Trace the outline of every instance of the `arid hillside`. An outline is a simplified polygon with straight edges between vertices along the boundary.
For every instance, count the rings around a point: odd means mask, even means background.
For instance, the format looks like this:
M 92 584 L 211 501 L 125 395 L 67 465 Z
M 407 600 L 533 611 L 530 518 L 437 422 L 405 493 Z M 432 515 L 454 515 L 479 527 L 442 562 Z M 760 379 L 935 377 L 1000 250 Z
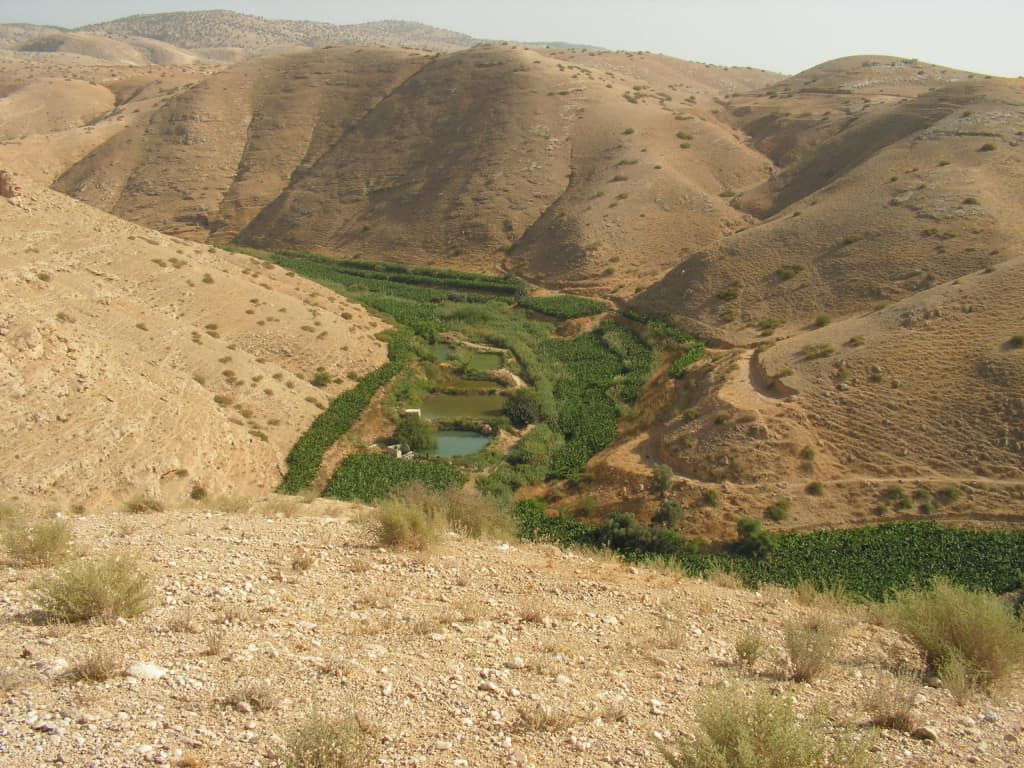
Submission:
M 6 498 L 88 504 L 143 493 L 168 499 L 188 497 L 196 487 L 210 494 L 269 492 L 279 483 L 283 456 L 330 398 L 385 360 L 385 346 L 373 336 L 385 327 L 359 308 L 299 278 L 241 257 L 146 230 L 24 181 L 22 196 L 0 200 L 0 392 L 2 396 L 0 479 Z M 335 381 L 320 389 L 309 382 L 320 367 Z
M 650 55 L 527 50 L 510 46 L 489 46 L 437 58 L 406 51 L 335 48 L 253 61 L 219 73 L 114 137 L 64 174 L 56 188 L 131 220 L 192 239 L 441 264 L 494 272 L 503 266 L 504 254 L 516 246 L 506 265 L 542 282 L 579 285 L 627 296 L 674 265 L 680 248 L 698 249 L 716 241 L 722 233 L 748 226 L 752 218 L 730 207 L 721 190 L 754 186 L 767 178 L 769 164 L 718 116 L 714 98 L 771 82 L 776 76 L 751 70 L 714 68 Z
M 733 99 L 729 110 L 754 144 L 781 166 L 766 182 L 738 193 L 733 206 L 757 218 L 757 224 L 684 259 L 667 277 L 637 298 L 635 305 L 645 310 L 672 314 L 704 333 L 725 340 L 746 342 L 771 335 L 776 327 L 789 334 L 813 324 L 818 316 L 845 317 L 1017 256 L 1024 245 L 1024 229 L 1017 215 L 1024 186 L 1024 85 L 1019 81 L 993 79 L 909 62 L 846 59 L 813 69 L 765 92 Z
M 149 38 L 192 50 L 233 49 L 252 55 L 283 48 L 314 48 L 339 45 L 381 45 L 437 51 L 451 51 L 470 47 L 478 41 L 466 35 L 418 23 L 392 20 L 350 25 L 339 25 L 323 22 L 270 19 L 224 10 L 137 15 L 83 27 L 82 31 L 98 33 L 118 38 L 137 37 Z

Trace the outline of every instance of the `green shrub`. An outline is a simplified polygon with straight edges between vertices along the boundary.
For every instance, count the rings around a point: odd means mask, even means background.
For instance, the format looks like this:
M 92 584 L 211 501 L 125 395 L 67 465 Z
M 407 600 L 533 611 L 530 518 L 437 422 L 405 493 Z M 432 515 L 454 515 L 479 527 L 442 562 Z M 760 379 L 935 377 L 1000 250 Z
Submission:
M 776 270 L 776 274 L 781 280 L 786 281 L 791 279 L 804 270 L 804 266 L 800 264 L 785 264 Z
M 4 525 L 2 536 L 3 544 L 12 563 L 18 566 L 36 566 L 51 565 L 67 557 L 70 552 L 72 538 L 71 527 L 66 521 L 61 520 L 41 521 L 31 526 L 26 526 L 13 523 Z
M 831 323 L 831 317 L 825 314 L 818 314 L 815 319 L 815 326 L 819 328 L 823 328 Z
M 131 558 L 117 555 L 110 555 L 100 560 L 78 560 L 58 573 L 33 583 L 32 593 L 45 614 L 55 620 L 76 623 L 94 619 L 109 620 L 134 617 L 149 609 L 152 597 L 148 577 Z
M 658 525 L 662 525 L 671 528 L 677 527 L 683 522 L 684 512 L 682 505 L 676 499 L 666 499 L 660 504 L 658 512 L 652 518 L 652 522 Z
M 980 146 L 978 151 L 983 152 L 990 152 L 995 150 L 997 146 L 993 143 L 987 142 Z
M 897 627 L 922 648 L 932 669 L 941 675 L 944 666 L 950 669 L 960 667 L 983 688 L 1004 679 L 1024 664 L 1024 625 L 1013 614 L 1008 604 L 995 595 L 977 592 L 955 585 L 943 578 L 937 578 L 929 591 L 908 590 L 898 593 L 886 611 Z
M 518 388 L 507 395 L 503 409 L 503 413 L 515 427 L 522 428 L 540 421 L 543 417 L 543 408 L 539 395 L 534 389 L 526 388 Z
M 814 481 L 805 486 L 805 491 L 809 496 L 820 497 L 824 495 L 825 489 L 824 485 L 819 481 Z
M 342 716 L 332 716 L 313 710 L 298 723 L 285 739 L 285 751 L 283 761 L 286 768 L 367 768 L 374 763 L 376 750 L 373 740 L 353 713 Z
M 911 498 L 903 487 L 899 485 L 894 485 L 889 487 L 883 492 L 882 497 L 883 502 L 889 506 L 897 510 L 906 510 L 912 508 Z
M 1024 335 L 1020 334 L 1016 334 L 1009 339 L 1008 343 L 1011 348 L 1018 349 L 1024 348 Z
M 652 471 L 651 482 L 651 490 L 655 493 L 664 493 L 670 490 L 672 486 L 674 478 L 674 472 L 671 467 L 664 464 L 656 464 Z
M 741 664 L 748 667 L 752 667 L 758 660 L 762 653 L 764 644 L 761 634 L 755 630 L 747 630 L 744 634 L 739 637 L 736 642 L 736 652 L 737 658 Z
M 314 386 L 320 388 L 326 387 L 332 382 L 332 378 L 326 370 L 320 368 L 315 373 L 309 382 Z
M 945 486 L 935 491 L 934 502 L 940 505 L 947 505 L 955 502 L 961 497 L 961 492 L 959 488 L 955 486 Z
M 734 687 L 707 695 L 697 708 L 697 722 L 700 728 L 695 741 L 680 738 L 674 749 L 661 747 L 662 754 L 672 768 L 865 768 L 876 764 L 868 751 L 868 743 L 855 741 L 846 734 L 837 739 L 827 737 L 824 724 L 817 718 L 802 721 L 798 719 L 788 698 L 775 696 L 764 687 L 759 687 L 750 697 Z
M 771 520 L 777 522 L 784 521 L 787 517 L 792 504 L 790 498 L 783 498 L 777 500 L 767 507 L 766 512 L 767 517 Z
M 435 449 L 437 445 L 436 428 L 432 423 L 415 414 L 405 414 L 401 418 L 393 436 L 393 441 L 413 451 L 427 451 Z
M 710 507 L 717 507 L 719 503 L 719 493 L 714 489 L 706 489 L 702 496 L 702 501 L 705 506 Z
M 771 534 L 763 530 L 760 521 L 750 518 L 741 518 L 737 523 L 737 529 L 739 540 L 734 547 L 737 553 L 751 558 L 760 559 L 768 557 L 774 550 L 777 542 Z

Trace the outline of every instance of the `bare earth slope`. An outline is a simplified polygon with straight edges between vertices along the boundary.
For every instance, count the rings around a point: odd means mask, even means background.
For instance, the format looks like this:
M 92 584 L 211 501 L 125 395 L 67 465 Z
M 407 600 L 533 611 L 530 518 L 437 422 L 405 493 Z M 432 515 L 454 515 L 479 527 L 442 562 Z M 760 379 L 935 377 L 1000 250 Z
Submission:
M 184 498 L 196 484 L 213 493 L 270 491 L 280 481 L 283 456 L 329 398 L 352 383 L 344 374 L 363 374 L 384 362 L 386 349 L 372 336 L 383 326 L 337 296 L 321 296 L 316 285 L 252 263 L 249 259 L 144 230 L 65 197 L 30 185 L 22 197 L 0 201 L 0 436 L 0 483 L 9 497 L 91 502 L 140 492 L 169 499 Z M 319 366 L 341 381 L 321 391 L 307 383 Z
M 506 266 L 540 280 L 629 296 L 637 286 L 661 275 L 674 262 L 681 247 L 696 249 L 750 223 L 750 217 L 731 208 L 721 191 L 758 184 L 768 176 L 764 157 L 744 146 L 735 129 L 717 118 L 713 99 L 733 90 L 771 81 L 776 76 L 751 70 L 714 68 L 644 54 L 584 54 L 489 45 L 435 59 L 409 52 L 339 48 L 272 58 L 236 66 L 175 99 L 148 121 L 115 137 L 65 174 L 56 187 L 132 220 L 189 238 L 427 262 L 493 271 L 502 267 L 503 253 L 517 244 Z
M 1024 249 L 1024 226 L 1013 212 L 1021 207 L 1024 184 L 1024 84 L 951 73 L 945 83 L 935 84 L 924 76 L 916 94 L 850 96 L 851 78 L 868 70 L 859 66 L 847 74 L 849 89 L 824 97 L 845 106 L 837 127 L 808 139 L 808 129 L 797 120 L 794 124 L 775 122 L 770 132 L 762 126 L 760 144 L 788 143 L 789 150 L 774 149 L 780 159 L 792 159 L 770 181 L 741 195 L 735 204 L 765 221 L 686 259 L 664 279 L 636 299 L 645 310 L 673 314 L 714 337 L 744 341 L 756 338 L 765 320 L 792 330 L 812 323 L 820 313 L 840 318 L 999 262 Z M 820 93 L 796 91 L 785 100 L 787 111 L 820 105 Z M 837 122 L 827 114 L 809 113 L 816 120 Z M 743 110 L 739 110 L 754 124 L 765 120 Z
M 802 717 L 816 710 L 828 718 L 827 730 L 850 727 L 858 738 L 871 737 L 865 703 L 893 669 L 924 671 L 919 654 L 905 639 L 850 610 L 800 605 L 791 592 L 767 588 L 755 594 L 541 546 L 451 539 L 437 553 L 409 555 L 379 548 L 351 509 L 320 501 L 308 507 L 292 502 L 257 506 L 238 515 L 193 508 L 144 516 L 94 513 L 73 521 L 76 542 L 96 555 L 134 550 L 152 574 L 158 606 L 129 622 L 52 626 L 32 623 L 29 587 L 37 569 L 4 568 L 0 617 L 1 666 L 12 689 L 0 701 L 7 767 L 24 768 L 55 762 L 139 767 L 155 765 L 277 766 L 289 734 L 316 706 L 325 715 L 360 713 L 383 765 L 655 768 L 666 765 L 657 747 L 696 734 L 695 706 L 708 693 L 727 687 L 745 692 L 766 686 L 794 703 Z M 917 740 L 892 729 L 877 735 L 876 764 L 939 768 L 972 764 L 1003 768 L 1019 766 L 1024 712 L 1018 675 L 997 699 L 978 695 L 959 707 L 948 690 L 923 687 L 913 706 L 916 723 L 929 725 L 937 741 Z M 840 639 L 833 666 L 811 684 L 778 680 L 785 622 L 815 619 L 838 621 Z M 735 644 L 756 625 L 766 652 L 752 670 L 736 662 Z M 95 658 L 109 658 L 109 680 L 76 682 L 61 669 Z M 122 673 L 137 661 L 151 664 L 160 679 L 134 679 Z

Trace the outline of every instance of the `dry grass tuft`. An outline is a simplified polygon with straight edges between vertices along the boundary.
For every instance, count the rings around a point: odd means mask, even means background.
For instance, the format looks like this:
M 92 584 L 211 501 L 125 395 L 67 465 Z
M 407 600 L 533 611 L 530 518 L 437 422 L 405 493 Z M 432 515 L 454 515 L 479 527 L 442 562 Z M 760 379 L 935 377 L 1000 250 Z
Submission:
M 261 712 L 273 710 L 278 704 L 280 700 L 277 690 L 269 681 L 252 678 L 242 678 L 223 699 L 224 704 L 240 710 L 248 710 Z
M 373 763 L 375 754 L 374 744 L 366 727 L 354 713 L 341 716 L 326 715 L 314 710 L 299 723 L 286 738 L 286 748 L 283 761 L 286 768 L 365 768 Z
M 790 663 L 790 678 L 798 682 L 807 682 L 821 676 L 831 665 L 838 650 L 839 630 L 836 624 L 823 616 L 816 616 L 801 622 L 789 622 L 784 627 L 784 641 Z
M 571 726 L 578 719 L 570 712 L 541 703 L 523 705 L 517 708 L 518 716 L 514 727 L 521 731 L 544 732 L 552 732 L 564 730 Z
M 755 630 L 748 630 L 736 640 L 736 653 L 739 663 L 748 668 L 752 668 L 760 658 L 764 649 L 763 639 L 760 633 Z
M 452 531 L 475 538 L 507 539 L 514 536 L 516 526 L 505 509 L 498 503 L 475 492 L 459 489 L 444 491 L 433 491 L 418 484 L 405 489 L 380 504 L 377 517 L 379 539 L 383 545 L 424 551 L 433 548 L 447 532 Z
M 111 620 L 138 616 L 150 608 L 152 597 L 148 577 L 132 558 L 119 555 L 110 555 L 98 560 L 78 560 L 62 571 L 33 583 L 32 591 L 43 612 L 52 620 L 74 623 L 96 619 Z
M 953 678 L 971 687 L 986 688 L 1007 678 L 1024 664 L 1024 623 L 1013 615 L 1009 605 L 993 594 L 974 592 L 938 578 L 930 591 L 907 590 L 897 595 L 886 612 L 895 626 L 911 638 L 925 652 L 929 666 L 940 675 L 948 687 Z
M 680 740 L 673 749 L 662 748 L 662 753 L 672 768 L 814 768 L 865 768 L 873 764 L 866 744 L 847 737 L 834 740 L 824 737 L 822 724 L 818 720 L 799 721 L 788 699 L 774 697 L 767 689 L 760 688 L 750 697 L 735 689 L 728 689 L 708 696 L 698 708 L 697 720 L 701 730 L 695 741 Z
M 894 674 L 879 673 L 874 689 L 869 693 L 864 705 L 873 725 L 880 727 L 909 733 L 914 730 L 916 724 L 913 710 L 916 698 L 920 690 L 920 683 L 916 675 L 905 671 L 899 671 Z
M 77 662 L 70 668 L 68 673 L 71 678 L 75 680 L 94 682 L 103 682 L 115 676 L 121 670 L 121 660 L 118 655 L 106 648 L 98 648 Z
M 162 502 L 154 498 L 139 494 L 137 494 L 124 501 L 122 505 L 122 511 L 126 513 L 137 514 L 152 512 L 160 512 L 164 510 L 164 506 Z
M 54 565 L 70 555 L 72 539 L 71 527 L 66 521 L 60 520 L 42 521 L 30 526 L 21 525 L 11 520 L 3 526 L 2 541 L 11 562 L 17 566 L 28 567 Z

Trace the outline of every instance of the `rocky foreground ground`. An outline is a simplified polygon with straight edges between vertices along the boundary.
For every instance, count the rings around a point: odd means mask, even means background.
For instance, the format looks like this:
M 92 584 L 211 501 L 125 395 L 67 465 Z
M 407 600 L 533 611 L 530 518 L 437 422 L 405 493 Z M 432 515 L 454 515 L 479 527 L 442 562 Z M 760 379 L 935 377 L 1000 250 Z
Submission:
M 187 509 L 147 514 L 99 513 L 73 518 L 76 548 L 90 556 L 133 551 L 153 577 L 154 606 L 137 619 L 82 625 L 45 624 L 36 619 L 30 584 L 50 569 L 3 568 L 0 594 L 0 764 L 7 766 L 280 766 L 289 732 L 315 708 L 324 713 L 356 711 L 378 750 L 375 764 L 401 766 L 664 766 L 658 745 L 695 734 L 694 707 L 708 692 L 730 686 L 745 691 L 761 686 L 793 700 L 799 713 L 823 712 L 828 729 L 852 728 L 858 736 L 876 739 L 872 757 L 885 766 L 1020 766 L 1024 760 L 1024 711 L 1019 678 L 992 696 L 974 696 L 961 707 L 945 689 L 921 686 L 914 714 L 916 738 L 900 731 L 870 729 L 865 703 L 892 669 L 923 668 L 917 650 L 893 631 L 871 623 L 868 611 L 810 601 L 784 590 L 749 591 L 541 545 L 476 541 L 453 536 L 431 553 L 411 553 L 379 548 L 366 510 L 342 504 L 282 500 L 217 509 Z M 837 661 L 821 678 L 802 684 L 785 679 L 782 626 L 824 612 L 842 624 L 842 639 Z M 767 651 L 751 668 L 736 661 L 736 641 L 753 630 L 763 634 Z M 105 681 L 76 680 L 90 663 Z

